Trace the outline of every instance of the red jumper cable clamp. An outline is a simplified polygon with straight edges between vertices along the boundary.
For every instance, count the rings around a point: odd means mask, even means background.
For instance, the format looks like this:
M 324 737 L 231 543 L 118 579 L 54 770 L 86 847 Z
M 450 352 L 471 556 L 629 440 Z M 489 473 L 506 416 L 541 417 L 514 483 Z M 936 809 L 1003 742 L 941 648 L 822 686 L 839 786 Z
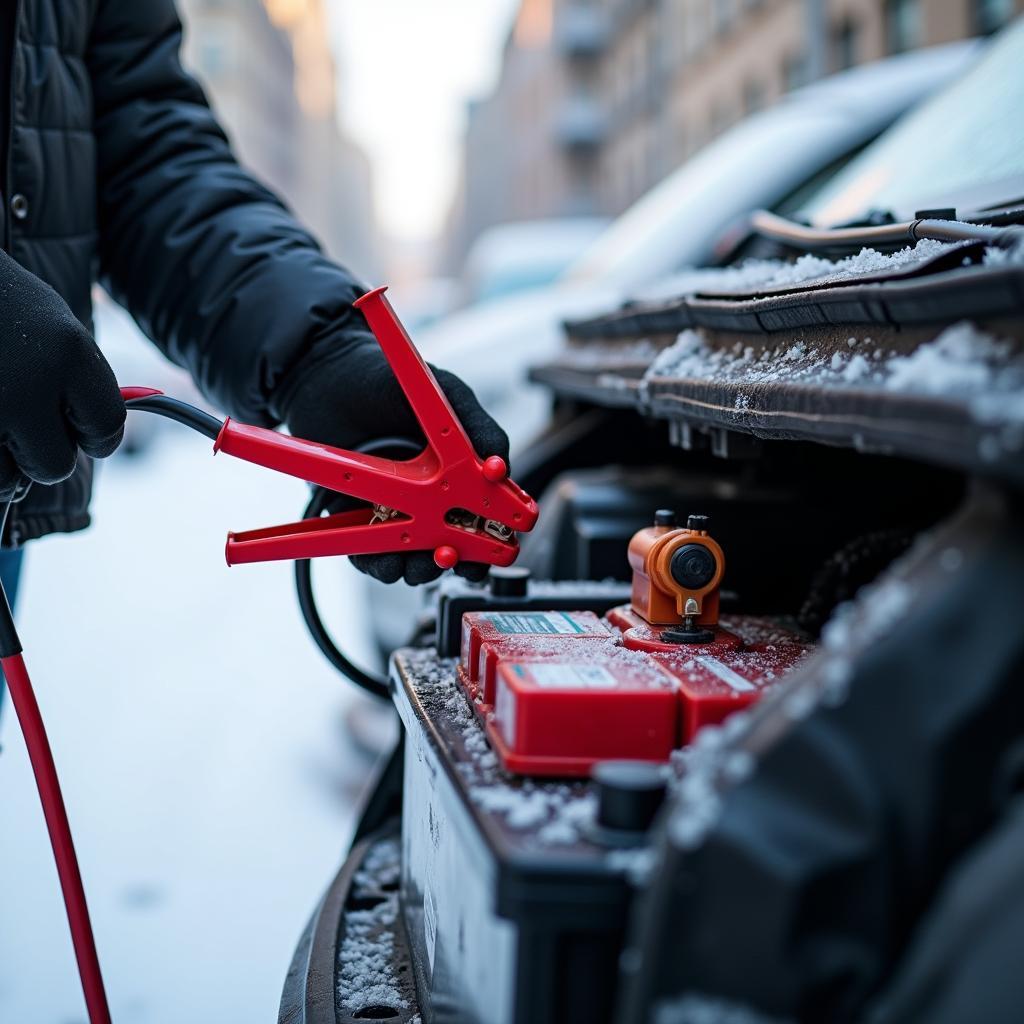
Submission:
M 450 403 L 399 320 L 381 286 L 355 301 L 369 324 L 403 390 L 427 441 L 422 453 L 407 461 L 391 460 L 285 435 L 270 429 L 225 420 L 216 433 L 214 450 L 369 503 L 369 507 L 228 535 L 225 553 L 228 565 L 275 560 L 303 560 L 319 556 L 369 554 L 430 549 L 439 568 L 449 569 L 464 560 L 506 567 L 516 559 L 519 549 L 516 534 L 533 528 L 539 513 L 535 501 L 508 478 L 508 466 L 500 456 L 479 457 Z M 125 399 L 133 408 L 159 394 L 149 389 L 122 388 Z M 182 403 L 174 403 L 181 417 Z
M 536 502 L 509 479 L 507 465 L 499 455 L 479 458 L 448 400 L 399 321 L 381 287 L 366 294 L 355 302 L 369 323 L 416 416 L 427 442 L 423 451 L 410 461 L 395 461 L 349 451 L 226 420 L 213 449 L 303 479 L 310 483 L 372 503 L 372 507 L 275 527 L 229 534 L 225 553 L 229 564 L 330 555 L 374 554 L 407 550 L 433 550 L 436 565 L 447 570 L 463 559 L 506 567 L 518 556 L 517 532 L 530 530 L 538 518 Z

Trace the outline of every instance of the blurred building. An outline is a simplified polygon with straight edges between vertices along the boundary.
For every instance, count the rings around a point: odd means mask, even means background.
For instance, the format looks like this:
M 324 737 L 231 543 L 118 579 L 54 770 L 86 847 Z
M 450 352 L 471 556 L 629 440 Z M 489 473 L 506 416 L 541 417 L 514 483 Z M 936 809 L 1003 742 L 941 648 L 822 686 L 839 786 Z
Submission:
M 1024 8 L 1024 0 L 522 0 L 504 51 L 501 74 L 491 95 L 470 105 L 464 146 L 462 187 L 449 224 L 447 262 L 457 268 L 473 240 L 487 227 L 508 221 L 577 214 L 617 215 L 704 144 L 745 115 L 773 103 L 786 92 L 832 72 L 914 48 L 993 32 Z
M 177 0 L 185 26 L 184 62 L 199 77 L 242 163 L 281 196 L 330 253 L 368 281 L 378 279 L 379 261 L 368 161 L 355 144 L 342 133 L 337 114 L 337 70 L 330 48 L 323 0 Z
M 608 13 L 602 4 L 544 0 L 523 0 L 505 45 L 499 80 L 491 96 L 469 105 L 463 157 L 462 186 L 450 223 L 448 256 L 452 269 L 457 268 L 471 244 L 485 228 L 508 221 L 598 214 L 603 205 L 599 190 L 601 149 L 608 137 L 607 111 L 602 92 L 602 58 L 609 41 Z

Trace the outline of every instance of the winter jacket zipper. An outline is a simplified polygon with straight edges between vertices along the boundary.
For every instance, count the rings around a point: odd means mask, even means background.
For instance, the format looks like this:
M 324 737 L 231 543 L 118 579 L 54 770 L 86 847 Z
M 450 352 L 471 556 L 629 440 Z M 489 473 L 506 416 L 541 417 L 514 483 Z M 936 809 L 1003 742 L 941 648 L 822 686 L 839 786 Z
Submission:
M 9 64 L 7 136 L 4 153 L 3 179 L 4 183 L 3 208 L 3 248 L 9 254 L 11 250 L 11 227 L 10 198 L 12 190 L 11 181 L 11 153 L 13 142 L 15 114 L 15 83 L 17 75 L 18 47 L 18 39 L 23 0 L 15 0 L 10 41 L 11 51 Z

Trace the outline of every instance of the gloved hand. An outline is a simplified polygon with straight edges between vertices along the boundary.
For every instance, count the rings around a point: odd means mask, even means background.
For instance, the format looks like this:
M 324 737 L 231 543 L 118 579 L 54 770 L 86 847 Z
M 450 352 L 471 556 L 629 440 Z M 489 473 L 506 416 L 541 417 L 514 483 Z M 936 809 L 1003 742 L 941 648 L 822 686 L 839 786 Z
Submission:
M 293 435 L 347 449 L 357 449 L 370 441 L 386 437 L 412 439 L 422 447 L 424 438 L 414 415 L 380 347 L 371 334 L 360 335 L 319 354 L 314 350 L 288 377 L 277 396 L 276 407 Z M 507 435 L 480 405 L 470 388 L 452 373 L 431 368 L 481 458 L 496 454 L 508 461 L 509 445 Z M 442 574 L 429 550 L 406 553 L 353 556 L 351 561 L 362 571 L 388 584 L 403 578 L 412 585 L 429 582 Z M 456 565 L 455 572 L 468 579 L 481 581 L 489 571 L 486 565 L 467 562 Z M 360 503 L 336 498 L 328 506 L 332 512 Z
M 41 484 L 54 484 L 69 477 L 75 469 L 78 448 L 97 459 L 111 455 L 122 439 L 126 410 L 113 373 L 88 331 L 78 322 L 65 302 L 53 289 L 0 250 L 0 501 L 9 499 L 23 475 Z

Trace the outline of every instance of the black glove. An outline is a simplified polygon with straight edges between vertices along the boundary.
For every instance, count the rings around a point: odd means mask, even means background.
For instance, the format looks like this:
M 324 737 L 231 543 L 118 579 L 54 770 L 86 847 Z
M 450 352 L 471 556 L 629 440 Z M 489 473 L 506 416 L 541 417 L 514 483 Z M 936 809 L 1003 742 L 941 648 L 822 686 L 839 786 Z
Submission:
M 89 332 L 78 322 L 65 302 L 52 288 L 0 251 L 0 499 L 8 500 L 23 475 L 41 484 L 53 484 L 68 478 L 75 469 L 78 448 L 96 458 L 109 456 L 121 442 L 126 412 L 115 377 Z
M 425 442 L 417 421 L 374 336 L 360 333 L 357 337 L 319 354 L 314 350 L 288 377 L 276 398 L 275 406 L 293 435 L 347 449 L 355 449 L 383 437 L 415 440 L 421 448 Z M 431 368 L 481 458 L 497 454 L 508 462 L 509 446 L 507 435 L 480 405 L 470 388 L 452 373 Z M 434 563 L 432 551 L 352 556 L 355 567 L 385 583 L 394 583 L 403 577 L 408 584 L 422 584 L 437 578 L 442 572 Z M 456 573 L 476 582 L 486 577 L 487 565 L 468 562 L 456 565 Z M 334 498 L 328 507 L 334 512 L 357 503 Z

